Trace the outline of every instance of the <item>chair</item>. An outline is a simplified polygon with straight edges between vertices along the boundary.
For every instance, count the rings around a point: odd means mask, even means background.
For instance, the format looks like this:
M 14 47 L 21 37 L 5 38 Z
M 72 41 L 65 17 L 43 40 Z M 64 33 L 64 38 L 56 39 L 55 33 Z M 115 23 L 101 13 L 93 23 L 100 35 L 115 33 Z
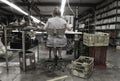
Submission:
M 49 35 L 53 35 L 52 36 L 56 34 L 59 35 L 64 35 L 65 33 L 65 28 L 61 29 L 52 29 L 48 28 L 47 31 L 48 36 Z M 51 59 L 51 54 L 52 48 L 56 48 L 54 47 L 49 47 L 49 59 Z
M 61 29 L 52 29 L 48 28 L 47 30 L 47 34 L 50 35 L 54 36 L 55 35 L 64 35 L 65 33 L 65 28 Z M 59 60 L 58 57 L 55 57 L 53 61 L 54 61 L 54 64 L 48 67 L 53 67 L 54 70 L 56 67 L 60 69 L 62 66 L 57 64 L 59 63 L 57 62 L 63 62 L 63 60 Z M 58 48 L 54 47 L 54 44 L 53 47 L 49 47 L 49 59 L 51 59 L 51 54 L 52 48 L 53 50 Z

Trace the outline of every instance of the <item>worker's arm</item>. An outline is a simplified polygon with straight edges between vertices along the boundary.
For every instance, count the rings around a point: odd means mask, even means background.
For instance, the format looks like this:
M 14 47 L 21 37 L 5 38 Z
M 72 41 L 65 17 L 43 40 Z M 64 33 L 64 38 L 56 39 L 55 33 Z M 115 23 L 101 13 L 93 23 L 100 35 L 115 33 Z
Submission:
M 69 31 L 71 31 L 73 27 L 71 26 L 67 23 L 66 25 L 66 29 Z
M 42 31 L 40 30 L 46 30 L 48 26 L 48 21 L 46 24 L 42 24 L 41 26 L 41 23 L 38 27 L 37 25 L 38 30 Z
M 43 28 L 43 30 L 46 30 L 48 27 L 48 21 Z

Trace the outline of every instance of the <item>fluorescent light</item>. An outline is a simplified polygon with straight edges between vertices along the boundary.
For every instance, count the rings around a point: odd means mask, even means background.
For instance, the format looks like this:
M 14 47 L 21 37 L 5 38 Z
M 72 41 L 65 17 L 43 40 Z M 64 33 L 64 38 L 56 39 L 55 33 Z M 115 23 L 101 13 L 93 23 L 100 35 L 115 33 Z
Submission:
M 28 16 L 29 14 L 28 13 L 24 11 L 16 5 L 12 3 L 7 0 L 0 0 L 2 2 L 6 4 L 20 12 L 23 13 L 23 14 Z M 41 24 L 45 25 L 45 23 L 40 21 L 41 20 L 39 20 L 36 18 L 32 16 L 30 16 L 33 20 L 34 22 L 39 23 L 41 22 Z
M 24 11 L 14 4 L 6 0 L 0 0 L 2 2 L 3 2 L 8 5 L 12 7 L 25 15 L 28 15 L 28 13 Z
M 32 16 L 30 16 L 33 20 L 34 22 L 39 23 L 41 23 L 39 22 L 41 21 L 36 18 Z
M 65 6 L 66 2 L 66 0 L 62 0 L 61 7 L 60 12 L 61 10 L 61 16 L 63 16 Z
M 33 16 L 29 16 L 33 19 L 34 22 L 43 24 L 44 26 L 45 24 L 45 23 L 39 20 Z

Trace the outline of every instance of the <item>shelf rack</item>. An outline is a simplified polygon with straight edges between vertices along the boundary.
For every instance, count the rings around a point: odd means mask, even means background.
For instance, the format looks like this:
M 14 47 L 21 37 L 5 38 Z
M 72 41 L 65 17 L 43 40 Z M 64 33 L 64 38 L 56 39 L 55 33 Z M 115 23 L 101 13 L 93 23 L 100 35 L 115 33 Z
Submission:
M 120 33 L 120 12 L 117 11 L 120 11 L 120 3 L 119 5 L 120 1 L 118 0 L 110 0 L 112 1 L 108 1 L 106 4 L 105 2 L 99 5 L 96 7 L 97 17 L 98 17 L 97 20 L 97 25 L 96 25 L 98 29 L 95 30 L 97 31 L 108 32 L 112 32 L 116 34 L 115 38 L 111 40 L 115 41 L 114 42 L 115 47 L 117 45 L 116 42 L 118 39 L 120 41 L 118 38 L 120 37 L 117 37 L 117 33 Z M 114 11 L 114 13 L 112 12 L 111 14 L 111 11 Z M 106 29 L 103 28 L 104 26 L 105 28 Z M 99 6 L 99 8 L 97 7 Z M 104 18 L 103 16 L 104 14 Z M 102 5 L 103 4 L 105 5 Z M 101 5 L 103 6 L 100 6 Z M 114 28 L 111 28 L 112 27 Z
M 9 71 L 9 67 L 8 64 L 9 66 L 8 55 L 8 51 L 22 51 L 23 53 L 23 69 L 24 67 L 23 71 L 25 71 L 26 67 L 25 69 L 25 31 L 22 31 L 22 49 L 8 49 L 7 46 L 8 46 L 7 41 L 7 30 L 13 30 L 15 28 L 11 29 L 13 28 L 7 28 L 5 25 L 4 30 L 4 37 L 5 47 L 6 53 L 5 51 L 6 57 L 6 67 L 7 71 Z
M 8 51 L 22 51 L 23 54 L 23 71 L 26 71 L 26 66 L 25 66 L 25 52 L 26 50 L 25 50 L 25 32 L 26 32 L 26 30 L 23 30 L 25 28 L 20 26 L 14 26 L 13 27 L 11 26 L 10 27 L 8 26 L 6 27 L 6 26 L 4 27 L 4 42 L 5 42 L 5 49 L 6 49 L 5 55 L 6 54 L 6 58 L 5 59 L 6 59 L 6 69 L 7 69 L 7 71 L 9 71 L 9 66 L 8 65 L 9 65 L 9 61 L 8 61 Z M 22 34 L 22 49 L 9 49 L 7 48 L 8 44 L 7 44 L 7 30 L 14 30 L 14 29 L 19 29 Z M 37 46 L 37 55 L 38 57 L 37 57 L 37 61 L 39 61 L 39 45 Z M 8 28 L 7 28 L 8 27 Z M 27 31 L 28 31 L 28 30 Z
M 89 12 L 85 15 L 82 16 L 84 17 L 79 18 L 79 23 L 84 23 L 84 24 L 88 23 L 87 24 L 85 27 L 85 28 L 84 28 L 79 30 L 82 31 L 86 32 L 87 29 L 84 29 L 86 28 L 89 27 L 89 28 L 93 26 L 91 25 L 95 26 L 95 31 L 100 32 L 98 31 L 102 32 L 106 32 L 111 34 L 110 37 L 112 34 L 110 33 L 112 33 L 116 34 L 115 38 L 113 39 L 112 37 L 113 42 L 114 40 L 114 44 L 116 47 L 116 40 L 119 40 L 120 41 L 118 38 L 119 38 L 117 34 L 119 34 L 120 34 L 120 0 L 106 0 L 108 1 L 104 1 L 103 3 L 97 5 L 95 9 L 95 15 L 92 16 L 90 12 L 86 11 L 84 12 Z

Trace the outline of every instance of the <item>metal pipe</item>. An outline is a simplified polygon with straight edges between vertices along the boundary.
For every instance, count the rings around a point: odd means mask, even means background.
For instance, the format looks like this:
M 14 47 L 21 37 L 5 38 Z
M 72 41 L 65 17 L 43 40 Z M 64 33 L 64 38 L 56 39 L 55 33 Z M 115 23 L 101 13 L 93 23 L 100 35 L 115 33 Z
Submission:
M 7 45 L 7 34 L 6 27 L 4 27 L 4 36 L 5 44 L 5 48 L 6 60 L 6 65 L 7 73 L 9 69 L 8 62 L 8 58 Z
M 39 60 L 39 45 L 38 43 L 37 50 L 37 63 Z
M 23 59 L 23 70 L 24 72 L 26 70 L 25 63 L 26 65 L 25 61 L 26 63 L 25 58 L 25 31 L 22 31 L 22 47 Z

